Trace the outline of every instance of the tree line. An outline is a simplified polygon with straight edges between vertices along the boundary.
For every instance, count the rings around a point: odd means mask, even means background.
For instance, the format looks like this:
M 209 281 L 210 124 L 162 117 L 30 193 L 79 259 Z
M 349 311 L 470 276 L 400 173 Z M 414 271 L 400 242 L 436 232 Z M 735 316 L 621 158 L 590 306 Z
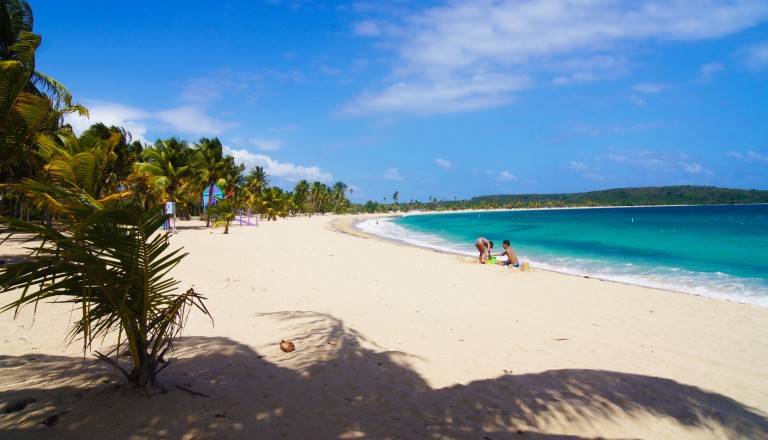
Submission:
M 160 230 L 169 217 L 161 209 L 165 201 L 174 201 L 181 216 L 201 215 L 204 190 L 214 183 L 220 187 L 224 197 L 204 214 L 209 227 L 216 219 L 227 227 L 238 210 L 248 210 L 271 220 L 290 215 L 346 211 L 350 204 L 346 197 L 347 185 L 340 181 L 330 187 L 322 182 L 299 181 L 291 192 L 272 185 L 263 167 L 247 170 L 224 152 L 219 138 L 201 138 L 195 144 L 173 137 L 146 146 L 134 140 L 124 128 L 96 123 L 78 136 L 63 118 L 70 113 L 88 116 L 88 109 L 75 102 L 70 92 L 59 82 L 35 69 L 35 53 L 43 38 L 33 32 L 33 12 L 25 0 L 0 0 L 0 227 L 0 246 L 15 233 L 38 239 L 28 255 L 0 262 L 0 311 L 18 313 L 22 307 L 52 300 L 71 303 L 80 310 L 71 326 L 70 341 L 82 340 L 84 351 L 94 350 L 93 340 L 116 341 L 105 353 L 95 350 L 95 356 L 123 373 L 131 385 L 160 388 L 156 375 L 168 365 L 168 356 L 190 310 L 196 309 L 209 316 L 204 296 L 192 288 L 179 289 L 179 282 L 167 274 L 187 254 L 169 247 L 168 235 Z M 7 293 L 19 295 L 7 301 Z
M 511 194 L 478 196 L 470 199 L 454 200 L 437 199 L 430 196 L 427 202 L 413 200 L 403 203 L 397 203 L 397 197 L 393 197 L 392 203 L 369 201 L 364 204 L 353 204 L 349 210 L 354 213 L 377 213 L 423 211 L 444 211 L 496 209 L 527 209 L 584 207 L 675 205 L 751 204 L 768 203 L 768 191 L 752 189 L 748 190 L 702 186 L 677 186 L 622 188 L 579 193 L 545 194 Z M 396 191 L 394 196 L 400 195 Z

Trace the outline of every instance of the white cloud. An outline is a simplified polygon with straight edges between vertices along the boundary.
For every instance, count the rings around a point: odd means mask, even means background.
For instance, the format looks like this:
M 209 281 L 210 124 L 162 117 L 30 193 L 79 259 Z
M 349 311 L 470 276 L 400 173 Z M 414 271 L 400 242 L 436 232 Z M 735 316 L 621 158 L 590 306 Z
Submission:
M 517 176 L 506 171 L 500 171 L 496 177 L 497 182 L 515 182 L 519 180 Z
M 146 138 L 148 127 L 171 129 L 182 135 L 193 135 L 216 136 L 237 125 L 235 123 L 219 120 L 208 115 L 205 108 L 191 105 L 172 108 L 155 112 L 119 104 L 97 101 L 85 101 L 84 105 L 89 109 L 90 119 L 74 114 L 65 115 L 65 122 L 71 124 L 77 135 L 94 124 L 100 122 L 106 125 L 114 125 L 122 127 L 131 133 L 133 139 L 146 143 L 149 142 Z
M 687 163 L 683 162 L 679 164 L 685 172 L 692 174 L 698 174 L 704 172 L 705 170 L 700 164 L 696 163 Z
M 416 82 L 403 82 L 395 84 L 380 92 L 370 91 L 364 93 L 341 109 L 339 116 L 353 116 L 371 113 L 391 113 L 398 112 L 424 114 L 453 112 L 495 107 L 512 102 L 514 98 L 508 93 L 532 86 L 531 79 L 524 77 L 512 77 L 504 75 L 491 76 L 477 76 L 465 81 L 428 83 Z
M 305 179 L 310 182 L 317 181 L 328 183 L 333 181 L 333 176 L 329 173 L 323 172 L 318 166 L 301 166 L 286 162 L 281 162 L 267 155 L 253 153 L 245 149 L 234 149 L 228 146 L 223 146 L 223 153 L 234 156 L 236 164 L 243 163 L 249 169 L 255 166 L 261 166 L 272 179 L 276 178 L 286 182 L 294 183 L 300 180 Z
M 737 152 L 730 152 L 726 155 L 748 162 L 755 163 L 768 163 L 768 154 L 762 154 L 753 150 L 750 150 L 745 153 Z
M 578 161 L 570 161 L 567 167 L 569 170 L 576 171 L 585 171 L 589 168 L 587 166 L 584 162 Z
M 94 124 L 100 122 L 108 126 L 114 125 L 121 127 L 130 132 L 134 141 L 138 140 L 143 143 L 148 143 L 146 137 L 147 127 L 144 121 L 151 118 L 151 114 L 143 110 L 118 104 L 96 101 L 85 101 L 84 104 L 89 109 L 90 119 L 75 113 L 70 113 L 65 116 L 65 122 L 71 125 L 75 133 L 78 135 Z
M 691 161 L 692 158 L 683 153 L 659 152 L 655 152 L 647 150 L 625 150 L 623 151 L 610 151 L 601 155 L 596 158 L 597 160 L 619 164 L 634 168 L 640 168 L 646 172 L 675 174 L 680 173 L 713 175 L 713 173 L 698 163 Z
M 635 91 L 647 94 L 656 94 L 666 89 L 666 85 L 659 83 L 640 83 L 632 86 L 631 89 Z
M 265 151 L 273 151 L 278 150 L 283 147 L 283 142 L 279 140 L 265 139 L 252 137 L 250 138 L 233 138 L 231 142 L 238 144 L 246 144 L 254 147 L 260 150 Z
M 768 4 L 760 1 L 748 0 L 725 2 L 718 0 L 680 0 L 672 2 L 665 0 L 639 2 L 607 0 L 576 2 L 565 0 L 551 0 L 546 2 L 486 1 L 456 1 L 447 6 L 431 8 L 410 20 L 412 28 L 402 54 L 412 67 L 426 64 L 425 69 L 462 68 L 482 64 L 510 65 L 527 62 L 538 57 L 582 51 L 589 55 L 597 51 L 614 49 L 617 43 L 650 39 L 675 40 L 698 40 L 718 37 L 756 25 L 768 16 Z
M 582 176 L 588 179 L 597 181 L 602 182 L 603 182 L 609 179 L 599 173 L 593 172 L 586 172 L 588 173 L 583 173 Z
M 152 115 L 155 119 L 168 124 L 175 130 L 185 133 L 199 135 L 217 135 L 227 130 L 236 126 L 237 124 L 216 119 L 207 115 L 202 107 L 189 105 L 169 109 L 157 112 Z
M 658 41 L 691 41 L 721 37 L 757 25 L 768 17 L 768 2 L 760 0 L 737 0 L 725 2 L 718 0 L 652 0 L 640 2 L 609 0 L 574 1 L 568 0 L 551 0 L 544 2 L 509 0 L 456 0 L 405 17 L 402 22 L 388 27 L 372 22 L 359 22 L 354 29 L 357 34 L 389 40 L 379 47 L 397 48 L 391 85 L 365 92 L 343 107 L 342 114 L 355 115 L 386 112 L 425 113 L 456 112 L 505 105 L 511 102 L 510 91 L 523 89 L 545 81 L 531 79 L 542 73 L 552 78 L 552 84 L 561 85 L 593 81 L 624 75 L 632 65 L 637 46 Z M 477 77 L 492 78 L 515 78 L 514 85 L 477 87 Z M 755 59 L 762 59 L 756 49 Z
M 633 95 L 629 96 L 628 99 L 636 105 L 641 107 L 645 105 L 645 100 L 637 96 Z
M 434 160 L 436 164 L 445 169 L 452 169 L 452 165 L 450 161 L 440 158 L 438 158 Z
M 711 82 L 715 74 L 716 73 L 722 71 L 725 67 L 720 63 L 713 62 L 705 64 L 700 67 L 697 82 L 702 83 L 707 83 Z
M 364 21 L 353 24 L 353 32 L 358 35 L 365 36 L 379 36 L 382 34 L 382 30 L 380 26 L 376 22 L 369 20 Z
M 299 128 L 297 125 L 291 124 L 287 124 L 281 126 L 273 127 L 270 129 L 274 132 L 291 132 L 295 131 Z
M 190 79 L 183 84 L 183 89 L 181 95 L 181 99 L 186 102 L 196 104 L 205 104 L 221 100 L 226 97 L 235 95 L 241 97 L 255 96 L 256 93 L 263 88 L 263 79 L 261 76 L 241 71 L 235 71 L 228 69 L 221 69 L 206 76 Z
M 768 41 L 764 41 L 753 45 L 741 52 L 745 63 L 750 69 L 757 70 L 761 70 L 768 69 Z
M 400 174 L 398 169 L 396 168 L 387 168 L 382 176 L 383 178 L 387 180 L 396 181 L 403 180 L 403 178 Z

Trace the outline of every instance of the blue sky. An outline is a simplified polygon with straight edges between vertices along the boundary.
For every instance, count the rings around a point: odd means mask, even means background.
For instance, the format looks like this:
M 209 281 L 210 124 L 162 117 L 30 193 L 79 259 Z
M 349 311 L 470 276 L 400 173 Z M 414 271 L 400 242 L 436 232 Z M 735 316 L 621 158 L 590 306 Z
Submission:
M 202 137 L 219 137 L 229 153 L 248 166 L 264 165 L 273 184 L 290 190 L 297 180 L 343 181 L 353 188 L 352 201 L 383 200 L 399 190 L 400 201 L 465 198 L 488 194 L 575 192 L 624 187 L 690 184 L 768 190 L 768 2 L 760 0 L 563 1 L 361 1 L 357 2 L 287 1 L 64 1 L 31 0 L 36 30 L 44 39 L 37 53 L 37 69 L 61 81 L 91 112 L 91 120 L 68 119 L 77 131 L 95 122 L 124 126 L 135 138 L 150 143 L 173 135 L 194 143 Z

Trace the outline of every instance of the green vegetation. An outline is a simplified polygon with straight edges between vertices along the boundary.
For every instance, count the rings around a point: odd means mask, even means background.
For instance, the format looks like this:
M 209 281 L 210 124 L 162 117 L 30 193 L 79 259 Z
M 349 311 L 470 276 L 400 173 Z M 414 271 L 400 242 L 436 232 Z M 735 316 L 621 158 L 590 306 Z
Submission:
M 92 347 L 92 340 L 117 333 L 117 343 L 106 355 L 96 351 L 96 357 L 122 371 L 130 383 L 140 387 L 158 387 L 157 375 L 167 364 L 165 357 L 192 307 L 196 307 L 208 315 L 201 296 L 191 289 L 178 294 L 176 286 L 180 283 L 165 275 L 185 257 L 179 250 L 169 251 L 168 235 L 156 233 L 166 219 L 159 207 L 145 211 L 136 205 L 111 207 L 94 199 L 91 195 L 74 185 L 66 186 L 29 179 L 18 187 L 38 196 L 45 196 L 62 204 L 57 211 L 62 218 L 53 226 L 4 217 L 2 222 L 13 229 L 34 235 L 43 241 L 25 261 L 0 268 L 0 293 L 21 288 L 21 296 L 3 307 L 1 311 L 18 310 L 23 306 L 50 299 L 77 305 L 81 312 L 71 329 L 70 339 L 82 338 L 84 351 Z M 124 368 L 120 363 L 120 357 L 126 350 L 130 353 L 131 367 Z
M 0 244 L 14 233 L 24 233 L 40 239 L 40 244 L 21 262 L 0 266 L 0 295 L 12 293 L 20 296 L 0 302 L 0 311 L 18 311 L 25 306 L 51 300 L 76 304 L 82 312 L 71 328 L 70 340 L 82 339 L 84 352 L 92 348 L 93 339 L 116 336 L 116 344 L 105 353 L 95 352 L 97 358 L 118 368 L 137 387 L 157 387 L 157 374 L 168 365 L 165 359 L 193 306 L 207 315 L 203 297 L 192 289 L 177 289 L 179 283 L 167 275 L 186 254 L 169 250 L 167 235 L 160 230 L 168 217 L 161 212 L 164 202 L 174 201 L 181 216 L 203 215 L 203 195 L 210 184 L 217 184 L 226 196 L 205 213 L 208 224 L 223 225 L 225 234 L 239 209 L 259 213 L 267 219 L 319 212 L 346 212 L 350 205 L 346 197 L 347 186 L 340 181 L 332 187 L 320 182 L 299 182 L 292 193 L 271 185 L 264 169 L 257 166 L 244 176 L 245 167 L 224 153 L 220 140 L 202 137 L 196 145 L 177 138 L 160 139 L 153 145 L 141 145 L 123 128 L 96 123 L 78 136 L 62 119 L 71 112 L 87 115 L 87 109 L 73 102 L 72 96 L 63 85 L 35 70 L 35 52 L 43 38 L 32 32 L 33 18 L 31 9 L 25 0 L 1 0 L 0 5 L 0 226 Z M 125 364 L 121 355 L 130 353 L 131 365 Z
M 582 193 L 531 195 L 497 195 L 476 197 L 470 200 L 470 204 L 474 206 L 485 205 L 514 208 L 523 207 L 560 207 L 583 206 L 637 206 L 660 205 L 690 205 L 725 204 L 768 203 L 768 191 L 732 189 L 703 186 L 667 186 L 659 187 L 624 188 Z
M 481 209 L 524 209 L 574 207 L 620 206 L 679 205 L 732 204 L 768 203 L 768 191 L 732 189 L 704 186 L 666 186 L 659 187 L 623 188 L 581 193 L 505 195 L 492 195 L 475 197 L 469 200 L 439 201 L 430 197 L 427 203 L 412 200 L 407 203 L 396 203 L 389 204 L 370 201 L 363 205 L 357 204 L 352 206 L 352 212 L 385 212 L 423 210 L 445 211 L 450 210 Z

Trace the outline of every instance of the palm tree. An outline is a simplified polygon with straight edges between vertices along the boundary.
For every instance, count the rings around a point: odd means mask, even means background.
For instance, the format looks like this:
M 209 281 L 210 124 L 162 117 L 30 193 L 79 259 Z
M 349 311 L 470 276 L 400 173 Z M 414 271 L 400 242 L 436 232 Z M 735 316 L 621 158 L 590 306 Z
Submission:
M 218 220 L 212 224 L 215 226 L 224 226 L 224 234 L 228 234 L 230 224 L 236 217 L 238 213 L 246 204 L 246 191 L 236 191 L 231 194 L 228 194 L 215 204 L 211 209 L 217 216 Z
M 96 351 L 96 357 L 120 370 L 131 384 L 141 387 L 158 387 L 157 374 L 168 365 L 164 359 L 182 328 L 191 307 L 196 307 L 205 314 L 209 314 L 203 302 L 204 298 L 191 288 L 182 293 L 175 292 L 179 282 L 167 277 L 168 272 L 186 256 L 178 250 L 170 251 L 166 234 L 156 233 L 167 218 L 158 207 L 147 211 L 135 206 L 108 208 L 74 183 L 68 182 L 51 183 L 40 180 L 28 179 L 16 186 L 18 191 L 44 195 L 60 204 L 63 215 L 54 227 L 14 219 L 0 218 L 0 223 L 41 239 L 43 243 L 23 262 L 0 267 L 0 294 L 22 288 L 21 296 L 4 307 L 2 311 L 14 310 L 16 317 L 22 307 L 51 299 L 76 305 L 82 310 L 71 329 L 70 340 L 81 337 L 86 352 L 95 340 L 117 333 L 117 345 L 105 354 Z M 120 355 L 127 349 L 131 358 L 131 365 L 121 364 Z
M 68 126 L 56 132 L 57 142 L 47 142 L 41 145 L 37 155 L 47 163 L 37 173 L 37 179 L 46 181 L 66 187 L 74 186 L 105 205 L 112 205 L 130 196 L 131 192 L 121 188 L 111 167 L 114 157 L 114 146 L 107 142 L 86 137 L 78 139 Z M 40 193 L 29 191 L 20 193 L 39 207 L 44 209 L 45 224 L 50 224 L 52 214 L 61 213 L 62 209 L 61 203 L 44 192 Z M 13 190 L 18 185 L 10 185 Z
M 113 146 L 113 152 L 114 156 L 111 162 L 110 172 L 114 175 L 118 182 L 125 182 L 133 171 L 135 163 L 143 160 L 143 147 L 139 141 L 135 141 L 131 142 L 132 138 L 131 133 L 122 128 L 113 125 L 109 127 L 102 123 L 95 123 L 80 135 L 80 139 L 87 138 L 95 138 L 108 143 Z
M 283 190 L 278 187 L 270 187 L 263 192 L 262 197 L 263 212 L 267 215 L 267 220 L 276 220 L 278 216 L 283 217 L 287 217 L 287 204 L 288 200 Z
M 35 70 L 35 52 L 41 41 L 41 36 L 32 33 L 33 21 L 32 11 L 25 0 L 3 0 L 0 4 L 0 91 L 0 174 L 0 184 L 32 176 L 38 167 L 35 163 L 35 147 L 42 142 L 51 142 L 47 138 L 60 127 L 65 114 L 76 111 L 82 115 L 88 115 L 85 107 L 73 103 L 71 94 L 63 86 L 53 79 Z
M 320 212 L 325 213 L 327 203 L 330 195 L 330 190 L 328 186 L 318 181 L 316 181 L 311 184 L 309 191 L 309 197 L 313 212 Z
M 259 207 L 261 206 L 261 193 L 269 184 L 268 177 L 263 167 L 259 166 L 256 166 L 251 169 L 245 178 L 245 184 L 244 188 L 247 193 L 245 200 L 249 213 L 253 211 L 253 207 L 256 206 L 256 210 L 260 211 Z
M 342 213 L 348 208 L 349 202 L 346 197 L 346 193 L 348 186 L 340 181 L 336 182 L 331 190 L 331 198 L 333 206 L 333 213 Z
M 207 138 L 201 138 L 199 142 L 195 146 L 195 155 L 193 161 L 193 166 L 200 181 L 205 182 L 205 187 L 207 192 L 204 196 L 208 197 L 208 206 L 212 205 L 214 196 L 213 193 L 213 185 L 218 183 L 223 176 L 227 166 L 226 162 L 223 155 L 223 147 L 218 138 L 209 139 Z M 206 227 L 210 227 L 211 223 L 211 214 L 208 210 L 206 213 Z
M 309 195 L 309 186 L 308 182 L 304 178 L 295 184 L 292 199 L 293 197 L 293 203 L 298 213 L 303 213 L 306 211 L 307 207 L 306 207 Z
M 136 162 L 134 166 L 135 173 L 148 176 L 150 186 L 157 191 L 165 191 L 167 201 L 176 202 L 176 192 L 192 174 L 190 163 L 192 152 L 186 141 L 175 138 L 170 138 L 166 140 L 158 140 L 154 146 L 148 148 L 143 151 L 144 162 Z

